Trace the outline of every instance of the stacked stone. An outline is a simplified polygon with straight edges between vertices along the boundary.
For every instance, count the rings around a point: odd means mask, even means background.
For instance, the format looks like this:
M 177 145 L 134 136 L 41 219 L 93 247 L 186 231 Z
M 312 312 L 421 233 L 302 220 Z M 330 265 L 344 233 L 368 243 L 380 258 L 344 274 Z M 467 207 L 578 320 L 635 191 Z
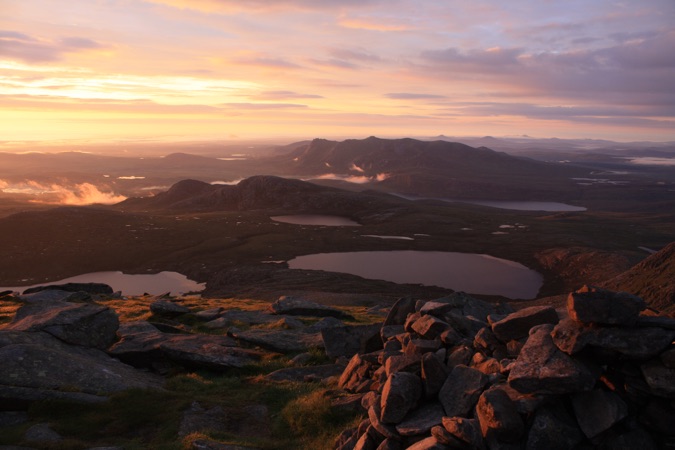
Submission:
M 642 299 L 625 293 L 616 293 L 586 286 L 568 296 L 567 310 L 569 317 L 561 318 L 551 306 L 530 307 L 507 315 L 485 314 L 484 303 L 459 295 L 428 302 L 401 299 L 395 304 L 381 329 L 383 348 L 376 352 L 354 355 L 339 381 L 340 387 L 350 392 L 362 394 L 361 404 L 368 415 L 358 428 L 345 430 L 335 443 L 338 450 L 519 449 L 570 449 L 574 448 L 643 449 L 673 448 L 675 440 L 675 318 L 639 315 L 647 307 Z M 466 314 L 467 308 L 476 314 Z

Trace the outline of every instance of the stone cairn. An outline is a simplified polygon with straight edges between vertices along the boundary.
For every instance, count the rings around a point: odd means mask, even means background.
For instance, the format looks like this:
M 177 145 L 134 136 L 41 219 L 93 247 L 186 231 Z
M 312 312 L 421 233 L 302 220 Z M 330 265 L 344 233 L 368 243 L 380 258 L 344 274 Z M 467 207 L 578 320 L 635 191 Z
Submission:
M 534 306 L 506 315 L 489 314 L 482 317 L 467 315 L 468 297 L 461 294 L 433 301 L 399 300 L 392 308 L 380 331 L 384 348 L 375 352 L 354 355 L 338 382 L 342 389 L 361 396 L 361 404 L 368 416 L 357 428 L 346 430 L 336 439 L 335 450 L 511 449 L 546 450 L 582 448 L 641 449 L 675 448 L 675 318 L 639 315 L 646 307 L 644 300 L 634 296 L 585 286 L 567 297 L 567 314 L 548 306 Z

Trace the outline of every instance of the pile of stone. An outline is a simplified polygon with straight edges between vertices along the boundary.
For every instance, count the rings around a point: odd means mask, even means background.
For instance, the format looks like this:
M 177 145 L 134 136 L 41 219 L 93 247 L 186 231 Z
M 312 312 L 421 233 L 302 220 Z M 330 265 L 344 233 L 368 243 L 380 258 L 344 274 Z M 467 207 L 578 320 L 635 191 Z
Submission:
M 457 296 L 427 302 L 403 299 L 395 304 L 380 331 L 384 348 L 370 353 L 354 355 L 338 382 L 341 388 L 361 395 L 361 404 L 368 416 L 357 428 L 345 430 L 334 444 L 336 449 L 380 450 L 403 449 L 570 449 L 575 448 L 642 449 L 673 448 L 675 441 L 675 319 L 640 315 L 646 304 L 637 296 L 586 287 L 568 296 L 567 312 L 544 306 L 531 307 L 506 315 L 462 314 Z M 462 307 L 465 311 L 468 303 L 465 297 Z

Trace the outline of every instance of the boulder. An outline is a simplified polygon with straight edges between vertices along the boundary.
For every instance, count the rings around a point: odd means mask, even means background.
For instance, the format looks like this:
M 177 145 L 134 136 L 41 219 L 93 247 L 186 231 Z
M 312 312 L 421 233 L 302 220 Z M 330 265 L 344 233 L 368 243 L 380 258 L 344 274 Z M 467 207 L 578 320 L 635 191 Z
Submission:
M 567 307 L 570 318 L 582 323 L 590 323 L 614 325 L 626 324 L 631 325 L 637 321 L 639 313 L 646 308 L 646 303 L 639 297 L 623 292 L 613 292 L 594 287 L 585 286 L 577 291 L 569 294 L 567 302 Z
M 423 385 L 423 391 L 426 398 L 430 399 L 436 397 L 440 391 L 447 378 L 450 370 L 437 358 L 435 354 L 427 353 L 422 357 L 421 364 L 421 377 Z
M 24 439 L 30 443 L 43 444 L 54 444 L 63 440 L 63 437 L 53 430 L 51 428 L 48 423 L 40 423 L 35 425 L 34 425 L 27 429 L 24 435 Z
M 68 345 L 44 332 L 19 332 L 2 330 L 0 334 L 0 360 L 4 362 L 0 374 L 0 397 L 5 405 L 16 404 L 20 406 L 39 400 L 54 399 L 61 399 L 82 402 L 93 402 L 105 400 L 109 394 L 133 388 L 160 388 L 163 383 L 161 378 L 137 370 L 110 357 L 97 349 Z
M 387 439 L 391 439 L 400 440 L 400 436 L 397 431 L 395 426 L 390 424 L 386 424 L 381 421 L 382 414 L 380 401 L 374 401 L 367 410 L 368 412 L 368 419 L 375 430 Z
M 445 450 L 446 446 L 438 442 L 434 436 L 430 436 L 415 443 L 407 448 L 407 450 Z
M 485 445 L 479 421 L 476 419 L 470 419 L 459 417 L 443 417 L 442 422 L 444 429 L 462 443 L 464 447 L 472 449 L 483 449 Z
M 384 322 L 384 326 L 393 325 L 404 325 L 409 314 L 414 313 L 415 311 L 415 305 L 416 301 L 409 297 L 405 297 L 397 300 L 391 308 Z
M 528 339 L 511 369 L 508 379 L 509 384 L 518 391 L 525 393 L 558 394 L 572 393 L 591 390 L 595 382 L 595 376 L 583 363 L 571 357 L 557 348 L 551 336 L 553 325 L 548 324 L 534 327 L 531 331 Z
M 467 417 L 474 407 L 478 399 L 488 382 L 488 377 L 484 374 L 477 370 L 463 365 L 459 365 L 454 367 L 444 383 L 439 393 L 438 397 L 448 417 Z
M 528 336 L 530 329 L 536 325 L 545 324 L 556 324 L 559 320 L 558 315 L 554 308 L 550 306 L 534 306 L 519 310 L 492 324 L 492 330 L 495 336 L 500 340 L 505 343 L 512 340 L 517 340 Z
M 274 314 L 295 315 L 306 316 L 325 317 L 329 316 L 344 319 L 353 319 L 353 317 L 341 310 L 328 306 L 323 305 L 303 299 L 289 296 L 282 296 L 270 306 L 270 311 Z
M 423 405 L 419 408 L 410 412 L 401 422 L 396 425 L 395 430 L 402 436 L 416 436 L 428 434 L 432 427 L 440 425 L 444 414 L 444 410 L 440 403 L 436 402 L 431 402 Z
M 159 349 L 169 360 L 188 367 L 195 367 L 216 370 L 225 370 L 235 367 L 241 367 L 254 363 L 265 354 L 257 351 L 237 347 L 233 340 L 223 336 L 199 335 L 175 335 L 159 344 Z
M 380 337 L 380 330 L 382 323 L 367 325 L 351 325 L 336 327 L 328 327 L 321 329 L 321 337 L 325 348 L 326 354 L 330 358 L 336 358 L 342 356 L 350 357 L 356 353 L 368 353 L 382 349 L 382 341 Z
M 584 437 L 575 420 L 566 411 L 560 403 L 553 402 L 537 410 L 532 421 L 528 434 L 525 446 L 526 450 L 538 450 L 542 449 L 551 450 L 567 450 L 575 448 L 581 443 Z
M 572 398 L 572 403 L 578 424 L 585 435 L 590 439 L 609 429 L 628 415 L 628 408 L 624 401 L 617 395 L 612 392 L 600 389 L 597 389 L 592 391 L 574 395 Z
M 342 389 L 352 392 L 363 392 L 358 389 L 364 381 L 368 381 L 373 369 L 373 365 L 358 354 L 357 354 L 352 357 L 347 366 L 344 370 L 338 382 L 338 386 Z
M 190 309 L 184 306 L 169 300 L 163 299 L 158 299 L 150 304 L 150 310 L 154 315 L 170 318 L 179 316 L 185 314 L 190 313 Z
M 406 372 L 397 372 L 390 375 L 383 387 L 381 401 L 381 422 L 388 424 L 396 424 L 401 422 L 408 412 L 415 407 L 422 394 L 422 387 L 420 378 L 414 374 Z
M 273 351 L 283 353 L 303 352 L 313 348 L 323 348 L 323 342 L 320 333 L 309 333 L 301 331 L 258 329 L 253 329 L 242 331 L 231 329 L 228 334 L 240 341 L 259 346 L 259 347 Z
M 659 361 L 655 360 L 646 363 L 641 366 L 641 370 L 645 380 L 653 394 L 662 397 L 673 399 L 675 399 L 675 368 L 665 366 Z
M 525 427 L 515 405 L 504 391 L 498 388 L 492 388 L 482 393 L 476 407 L 476 415 L 480 423 L 482 434 L 488 441 L 513 442 L 518 442 L 524 433 Z
M 30 302 L 17 310 L 14 321 L 7 326 L 6 330 L 23 331 L 44 331 L 65 342 L 70 344 L 101 349 L 106 349 L 115 341 L 119 320 L 115 312 L 111 309 L 97 304 L 57 302 L 50 303 L 44 302 Z
M 413 322 L 411 326 L 414 331 L 421 336 L 427 339 L 433 339 L 439 336 L 444 331 L 450 328 L 450 325 L 442 320 L 432 315 L 424 315 Z

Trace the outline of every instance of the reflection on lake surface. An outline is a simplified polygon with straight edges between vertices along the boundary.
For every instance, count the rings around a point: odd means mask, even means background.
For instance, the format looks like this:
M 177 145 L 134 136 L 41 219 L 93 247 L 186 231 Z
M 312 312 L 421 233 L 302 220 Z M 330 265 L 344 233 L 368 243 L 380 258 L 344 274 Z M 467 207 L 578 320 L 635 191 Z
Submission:
M 291 269 L 321 270 L 351 274 L 371 279 L 378 279 L 400 283 L 408 283 L 434 285 L 474 294 L 499 295 L 515 299 L 534 299 L 543 282 L 542 275 L 516 262 L 481 254 L 445 252 L 403 251 L 370 251 L 366 252 L 327 253 L 300 256 L 287 262 Z
M 275 216 L 269 217 L 273 220 L 279 222 L 300 225 L 338 226 L 361 226 L 360 224 L 346 217 L 329 215 L 308 215 L 289 215 Z
M 539 201 L 509 201 L 475 200 L 461 200 L 445 198 L 425 197 L 420 197 L 397 194 L 394 195 L 410 200 L 438 200 L 453 203 L 465 203 L 504 209 L 526 211 L 564 212 L 581 211 L 586 211 L 587 208 L 557 202 Z
M 0 291 L 9 290 L 20 292 L 31 287 L 49 285 L 71 283 L 102 283 L 110 285 L 114 291 L 120 291 L 127 296 L 141 295 L 145 293 L 157 295 L 169 292 L 176 294 L 182 294 L 201 291 L 205 288 L 205 284 L 196 282 L 179 273 L 166 271 L 155 274 L 132 275 L 111 271 L 84 274 L 57 281 L 26 286 L 12 287 L 0 287 Z

